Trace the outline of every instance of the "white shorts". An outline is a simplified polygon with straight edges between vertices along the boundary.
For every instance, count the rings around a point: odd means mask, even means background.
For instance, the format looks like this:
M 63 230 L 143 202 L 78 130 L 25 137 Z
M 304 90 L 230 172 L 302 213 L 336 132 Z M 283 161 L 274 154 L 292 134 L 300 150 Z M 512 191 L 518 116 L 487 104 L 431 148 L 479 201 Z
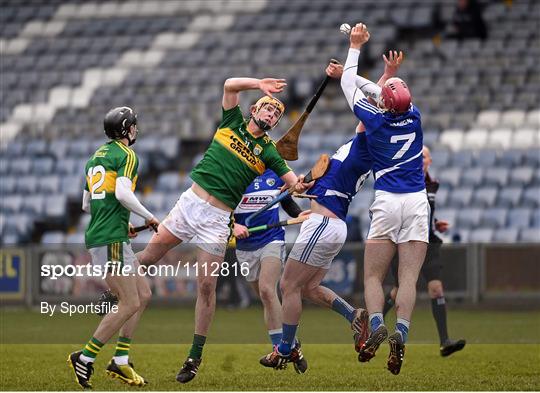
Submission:
M 265 258 L 270 257 L 276 258 L 282 263 L 284 262 L 286 250 L 285 249 L 285 243 L 282 241 L 274 241 L 259 249 L 251 251 L 236 250 L 237 259 L 239 264 L 247 263 L 250 271 L 246 277 L 246 281 L 251 282 L 257 281 L 259 279 L 261 264 Z
M 162 223 L 174 236 L 186 243 L 188 242 L 193 243 L 203 250 L 213 255 L 224 257 L 230 233 L 231 213 L 216 207 L 203 200 L 190 189 L 181 194 L 181 196 L 173 208 Z
M 130 244 L 123 242 L 118 242 L 102 246 L 94 247 L 88 249 L 91 256 L 92 262 L 93 265 L 106 267 L 109 261 L 111 269 L 113 264 L 119 263 L 125 273 L 135 272 L 135 268 L 137 265 L 137 259 Z
M 332 262 L 341 249 L 346 239 L 347 233 L 347 228 L 346 224 L 343 220 L 336 218 L 331 218 L 318 214 L 311 213 L 309 219 L 303 222 L 297 239 L 289 255 L 290 258 L 309 265 L 320 268 L 329 269 Z
M 376 190 L 375 199 L 370 208 L 371 221 L 367 239 L 388 239 L 397 244 L 412 241 L 420 241 L 428 243 L 429 235 L 429 231 L 430 209 L 426 191 L 424 190 L 412 193 L 392 193 L 380 190 Z

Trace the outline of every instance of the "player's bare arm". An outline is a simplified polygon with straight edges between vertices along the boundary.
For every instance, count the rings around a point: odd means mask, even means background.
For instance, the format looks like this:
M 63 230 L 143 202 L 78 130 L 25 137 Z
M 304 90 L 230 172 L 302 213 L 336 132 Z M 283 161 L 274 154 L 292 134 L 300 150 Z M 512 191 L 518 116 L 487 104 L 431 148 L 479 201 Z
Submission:
M 239 104 L 239 93 L 242 91 L 259 89 L 265 94 L 272 97 L 274 93 L 278 93 L 282 92 L 286 85 L 287 85 L 285 79 L 266 78 L 262 79 L 252 78 L 228 78 L 224 84 L 224 92 L 222 101 L 222 105 L 225 110 L 233 108 Z

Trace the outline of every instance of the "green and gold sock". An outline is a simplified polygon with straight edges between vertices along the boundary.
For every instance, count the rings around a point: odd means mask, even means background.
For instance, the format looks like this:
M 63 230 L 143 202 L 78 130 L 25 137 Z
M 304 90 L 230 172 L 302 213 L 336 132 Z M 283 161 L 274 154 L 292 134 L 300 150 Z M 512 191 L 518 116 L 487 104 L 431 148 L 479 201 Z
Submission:
M 85 346 L 82 352 L 81 359 L 83 362 L 88 363 L 93 363 L 95 360 L 100 351 L 104 345 L 104 344 L 94 337 L 93 336 Z

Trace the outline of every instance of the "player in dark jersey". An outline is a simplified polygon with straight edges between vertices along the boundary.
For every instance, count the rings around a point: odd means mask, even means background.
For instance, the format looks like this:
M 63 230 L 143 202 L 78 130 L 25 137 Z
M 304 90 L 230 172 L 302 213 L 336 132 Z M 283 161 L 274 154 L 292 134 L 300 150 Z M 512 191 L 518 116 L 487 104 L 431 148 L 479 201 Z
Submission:
M 257 177 L 247 189 L 235 211 L 234 233 L 236 240 L 236 254 L 238 263 L 247 265 L 249 271 L 246 279 L 254 289 L 260 297 L 264 311 L 264 317 L 270 339 L 273 346 L 278 345 L 282 336 L 282 327 L 281 304 L 278 297 L 277 288 L 286 254 L 285 239 L 285 231 L 283 227 L 278 227 L 250 234 L 245 224 L 247 218 L 280 194 L 280 189 L 285 183 L 271 170 L 266 170 L 262 175 Z M 279 205 L 275 205 L 256 217 L 250 224 L 251 227 L 279 222 Z M 303 212 L 290 195 L 281 202 L 281 206 L 286 213 L 292 217 L 309 214 L 309 210 Z M 304 373 L 307 369 L 307 362 L 304 357 L 298 342 L 293 349 L 295 352 L 293 366 L 298 373 Z M 267 363 L 265 356 L 259 360 L 263 366 L 270 367 L 273 365 Z
M 275 368 L 279 368 L 293 357 L 291 350 L 302 309 L 301 298 L 307 299 L 316 304 L 333 309 L 349 321 L 354 334 L 355 348 L 358 352 L 368 337 L 368 315 L 366 310 L 354 308 L 330 289 L 320 285 L 332 262 L 345 242 L 347 231 L 345 221 L 350 203 L 371 172 L 373 162 L 368 150 L 365 128 L 360 123 L 353 138 L 338 149 L 331 159 L 328 172 L 307 192 L 317 197 L 311 204 L 310 219 L 303 223 L 300 233 L 288 258 L 281 282 L 283 297 L 283 338 L 274 351 L 266 356 L 267 362 Z M 387 79 L 395 74 L 401 60 L 396 54 L 390 54 L 390 61 L 385 57 L 385 73 L 379 82 L 382 84 Z M 326 73 L 332 77 L 338 79 L 343 75 L 343 65 L 329 64 Z
M 400 256 L 399 280 L 400 284 L 396 298 L 396 308 L 397 320 L 394 333 L 389 338 L 390 352 L 387 365 L 392 374 L 399 374 L 403 360 L 410 322 L 416 298 L 416 284 L 421 266 L 425 258 L 428 241 L 429 204 L 427 198 L 422 170 L 422 153 L 423 137 L 420 112 L 412 103 L 412 97 L 408 87 L 403 80 L 395 77 L 388 79 L 382 88 L 369 80 L 357 75 L 358 61 L 362 45 L 369 40 L 369 33 L 365 25 L 359 23 L 350 32 L 350 46 L 341 81 L 341 85 L 349 106 L 366 128 L 367 145 L 373 161 L 375 199 L 370 208 L 371 222 L 366 242 L 364 264 L 364 281 L 366 306 L 370 314 L 371 335 L 360 351 L 358 359 L 363 363 L 371 359 L 380 345 L 388 336 L 382 313 L 384 305 L 384 295 L 382 283 L 396 249 Z M 367 98 L 374 98 L 376 105 L 371 104 Z
M 448 356 L 457 351 L 463 349 L 466 343 L 465 339 L 451 340 L 448 335 L 446 304 L 441 277 L 442 264 L 439 257 L 442 240 L 435 232 L 445 233 L 449 226 L 448 221 L 438 220 L 434 218 L 435 204 L 435 196 L 439 186 L 439 182 L 430 176 L 428 169 L 432 162 L 431 154 L 428 146 L 423 146 L 423 168 L 425 175 L 425 181 L 428 198 L 431 210 L 431 218 L 429 236 L 429 244 L 425 260 L 421 269 L 421 273 L 427 283 L 429 296 L 430 296 L 433 316 L 435 320 L 440 340 L 440 352 L 441 356 Z M 393 259 L 391 264 L 391 268 L 395 284 L 391 292 L 386 295 L 385 304 L 383 311 L 383 316 L 393 307 L 398 287 L 398 258 L 396 254 Z

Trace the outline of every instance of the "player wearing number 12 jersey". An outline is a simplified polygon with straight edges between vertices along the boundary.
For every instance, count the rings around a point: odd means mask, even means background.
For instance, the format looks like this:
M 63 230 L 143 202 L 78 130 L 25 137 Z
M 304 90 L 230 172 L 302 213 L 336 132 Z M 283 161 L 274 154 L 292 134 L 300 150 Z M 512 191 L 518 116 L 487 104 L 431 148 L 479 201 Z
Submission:
M 90 380 L 93 373 L 93 364 L 102 347 L 119 331 L 119 335 L 114 356 L 107 366 L 106 374 L 132 386 L 144 386 L 147 382 L 134 369 L 133 365 L 129 361 L 129 351 L 134 331 L 143 312 L 151 296 L 151 291 L 145 278 L 136 274 L 138 263 L 129 243 L 129 216 L 131 211 L 146 219 L 146 224 L 156 226 L 160 224 L 149 211 L 143 207 L 133 193 L 137 179 L 138 158 L 135 153 L 129 146 L 135 142 L 137 135 L 137 116 L 130 107 L 117 107 L 108 112 L 104 121 L 104 131 L 111 140 L 98 148 L 86 165 L 86 184 L 83 196 L 83 210 L 91 214 L 91 219 L 85 234 L 85 241 L 91 255 L 92 263 L 106 269 L 113 267 L 122 268 L 121 275 L 118 268 L 111 270 L 105 279 L 108 285 L 119 298 L 118 310 L 105 316 L 92 337 L 81 351 L 73 352 L 67 360 L 74 373 L 77 383 L 84 388 L 92 388 Z M 122 273 L 131 273 L 126 276 Z
M 423 138 L 420 112 L 412 103 L 411 93 L 403 80 L 394 77 L 387 80 L 382 88 L 357 74 L 358 60 L 361 46 L 370 39 L 365 25 L 357 24 L 352 30 L 350 36 L 350 47 L 341 83 L 346 98 L 350 107 L 366 128 L 367 145 L 373 160 L 373 170 L 375 178 L 375 199 L 370 209 L 371 221 L 365 248 L 364 280 L 366 305 L 370 315 L 371 335 L 361 348 L 358 359 L 362 362 L 369 361 L 388 335 L 383 318 L 384 295 L 382 283 L 397 247 L 399 258 L 398 280 L 400 284 L 396 297 L 396 308 L 397 320 L 395 333 L 389 337 L 390 353 L 387 364 L 389 370 L 394 374 L 399 374 L 402 365 L 411 317 L 416 297 L 416 282 L 427 250 L 430 210 L 424 180 L 422 165 Z M 367 101 L 366 94 L 377 102 L 376 106 Z

